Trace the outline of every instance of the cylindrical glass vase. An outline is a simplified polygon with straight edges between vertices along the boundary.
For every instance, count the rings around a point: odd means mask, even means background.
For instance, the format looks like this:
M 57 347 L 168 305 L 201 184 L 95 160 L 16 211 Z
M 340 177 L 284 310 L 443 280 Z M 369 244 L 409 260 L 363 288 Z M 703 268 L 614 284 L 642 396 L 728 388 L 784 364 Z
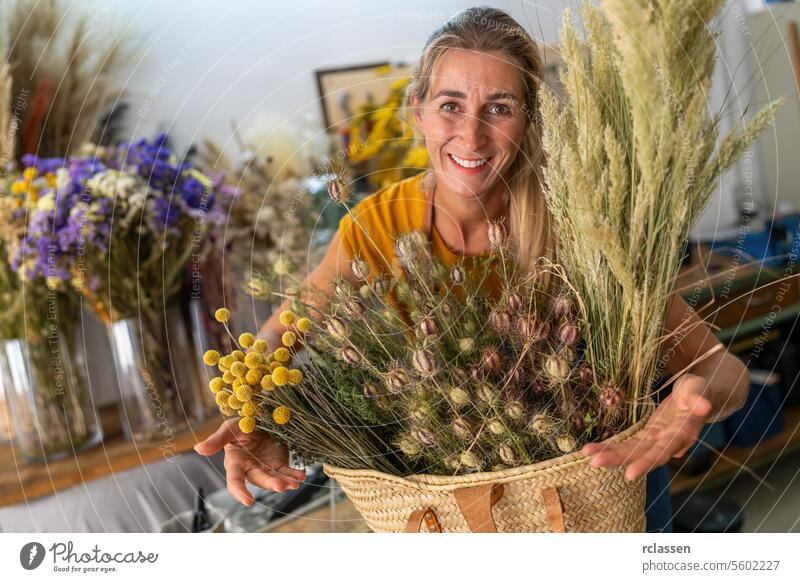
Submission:
M 171 307 L 157 317 L 124 319 L 108 324 L 120 394 L 119 408 L 126 439 L 137 441 L 170 440 L 174 435 L 189 427 L 192 423 L 202 418 L 202 405 L 198 400 L 197 388 L 200 384 L 194 347 L 179 308 Z
M 68 456 L 99 443 L 102 439 L 102 431 L 92 403 L 88 385 L 80 368 L 79 359 L 62 333 L 57 332 L 32 344 L 20 339 L 0 340 L 0 390 L 3 394 L 15 448 L 25 461 L 53 460 Z

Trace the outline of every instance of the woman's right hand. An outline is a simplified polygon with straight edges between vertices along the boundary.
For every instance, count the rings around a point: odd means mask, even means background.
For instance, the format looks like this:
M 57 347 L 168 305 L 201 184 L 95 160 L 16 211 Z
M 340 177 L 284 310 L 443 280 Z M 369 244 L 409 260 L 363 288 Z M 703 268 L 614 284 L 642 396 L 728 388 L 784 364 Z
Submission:
M 305 471 L 288 467 L 288 449 L 279 445 L 274 439 L 262 432 L 243 433 L 238 425 L 239 418 L 232 418 L 223 422 L 217 431 L 206 439 L 196 444 L 194 450 L 204 456 L 214 455 L 224 448 L 224 466 L 226 471 L 227 489 L 239 501 L 249 507 L 253 502 L 252 496 L 245 486 L 245 480 L 261 488 L 279 492 L 297 488 L 306 477 Z

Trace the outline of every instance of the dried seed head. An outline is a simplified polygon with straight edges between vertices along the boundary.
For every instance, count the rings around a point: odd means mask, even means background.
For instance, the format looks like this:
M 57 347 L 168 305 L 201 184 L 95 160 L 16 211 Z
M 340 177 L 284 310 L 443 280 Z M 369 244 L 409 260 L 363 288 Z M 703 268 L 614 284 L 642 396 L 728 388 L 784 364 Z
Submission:
M 394 393 L 402 391 L 409 383 L 409 378 L 406 370 L 400 367 L 393 367 L 386 373 L 385 380 L 386 385 L 389 390 Z
M 495 403 L 498 399 L 498 392 L 490 383 L 486 382 L 481 382 L 478 386 L 476 391 L 479 399 L 484 402 L 489 403 Z
M 472 352 L 475 347 L 475 342 L 473 338 L 470 337 L 460 338 L 458 343 L 460 351 L 467 354 Z
M 490 313 L 489 320 L 491 326 L 500 334 L 504 335 L 510 332 L 512 323 L 512 318 L 510 312 L 504 309 L 495 309 Z
M 439 329 L 435 319 L 429 316 L 424 316 L 419 322 L 417 326 L 417 334 L 420 339 L 431 337 L 439 333 Z
M 514 400 L 507 403 L 505 409 L 506 414 L 513 420 L 519 420 L 524 414 L 525 410 L 523 404 L 519 401 Z
M 577 431 L 584 431 L 586 428 L 586 422 L 585 415 L 577 410 L 571 413 L 569 417 L 570 423 Z
M 553 314 L 558 317 L 563 317 L 571 315 L 573 307 L 572 300 L 566 295 L 562 293 L 556 296 L 552 301 L 551 306 Z
M 561 356 L 556 354 L 548 356 L 545 362 L 544 368 L 547 374 L 552 378 L 556 380 L 562 380 L 566 379 L 569 373 L 569 364 L 567 360 Z
M 354 297 L 350 297 L 341 304 L 346 314 L 353 319 L 361 318 L 366 312 L 366 307 L 361 299 Z
M 345 204 L 349 200 L 350 194 L 350 188 L 339 178 L 334 178 L 328 182 L 328 193 L 331 200 L 338 204 Z
M 516 320 L 516 331 L 523 339 L 533 338 L 537 332 L 539 327 L 539 323 L 535 317 L 521 317 Z
M 335 295 L 343 300 L 352 296 L 354 291 L 353 286 L 350 282 L 344 279 L 339 279 L 335 281 Z
M 577 447 L 577 442 L 573 436 L 565 433 L 560 435 L 556 437 L 556 445 L 559 450 L 564 453 L 569 453 L 574 451 Z
M 347 363 L 351 365 L 357 364 L 362 360 L 359 354 L 352 346 L 346 346 L 341 350 L 340 355 L 342 359 Z
M 477 469 L 481 467 L 480 461 L 475 453 L 471 451 L 463 451 L 460 456 L 460 460 L 461 464 L 471 469 Z
M 583 363 L 577 369 L 577 375 L 581 383 L 586 384 L 591 384 L 594 380 L 594 373 L 590 365 Z
M 425 253 L 426 243 L 424 234 L 418 231 L 412 231 L 400 235 L 395 242 L 395 251 L 398 258 L 404 266 L 408 267 L 412 265 Z
M 519 460 L 515 452 L 513 447 L 507 443 L 503 443 L 498 449 L 498 454 L 505 464 L 511 467 L 515 467 L 519 464 Z
M 429 401 L 425 400 L 415 400 L 409 403 L 409 416 L 418 421 L 426 420 L 431 414 L 431 406 Z
M 506 470 L 510 468 L 509 466 L 502 463 L 499 463 L 492 466 L 492 471 L 498 472 Z
M 374 384 L 370 382 L 365 382 L 363 389 L 363 393 L 365 397 L 370 399 L 378 397 L 380 393 L 378 388 Z
M 488 347 L 483 350 L 482 355 L 481 362 L 485 369 L 492 371 L 496 371 L 500 369 L 501 363 L 501 358 L 498 350 L 492 347 Z
M 573 322 L 565 321 L 559 326 L 558 333 L 559 340 L 565 344 L 574 344 L 579 338 L 579 329 Z
M 545 414 L 541 413 L 538 413 L 533 415 L 527 427 L 529 431 L 540 436 L 547 436 L 553 432 L 554 428 L 554 424 L 551 418 Z
M 349 325 L 342 318 L 335 316 L 331 316 L 326 323 L 326 329 L 331 336 L 338 340 L 343 341 L 349 337 L 350 333 Z
M 459 387 L 455 387 L 450 390 L 448 394 L 449 398 L 454 405 L 458 407 L 462 406 L 468 403 L 470 399 L 469 394 L 463 389 Z
M 464 269 L 460 266 L 453 266 L 450 271 L 450 279 L 453 285 L 460 285 L 464 283 L 465 279 L 465 273 Z
M 601 387 L 598 398 L 600 402 L 606 409 L 615 410 L 619 408 L 622 402 L 622 390 L 614 384 L 610 382 L 606 382 Z
M 508 229 L 503 219 L 499 220 L 489 221 L 487 228 L 487 236 L 491 250 L 497 250 L 505 244 L 508 238 Z
M 474 432 L 475 428 L 473 422 L 464 417 L 456 417 L 451 424 L 452 429 L 457 438 L 463 441 L 473 440 L 474 436 Z
M 500 419 L 495 418 L 489 421 L 488 426 L 489 429 L 492 434 L 499 435 L 503 434 L 506 430 L 505 426 Z
M 423 375 L 433 375 L 436 371 L 436 364 L 435 359 L 431 351 L 423 348 L 415 351 L 412 358 L 414 368 L 419 373 Z
M 359 280 L 367 280 L 370 275 L 370 269 L 369 265 L 365 260 L 358 256 L 356 256 L 350 261 L 350 265 L 351 271 L 354 277 Z
M 378 276 L 373 282 L 372 286 L 374 291 L 376 295 L 381 296 L 386 295 L 391 289 L 391 283 L 389 277 L 383 276 Z
M 571 364 L 575 362 L 577 358 L 577 353 L 575 349 L 571 346 L 567 345 L 561 349 L 560 354 L 567 362 Z
M 415 438 L 409 435 L 405 435 L 399 439 L 398 445 L 401 451 L 406 455 L 410 457 L 414 457 L 420 454 L 422 447 L 419 441 Z

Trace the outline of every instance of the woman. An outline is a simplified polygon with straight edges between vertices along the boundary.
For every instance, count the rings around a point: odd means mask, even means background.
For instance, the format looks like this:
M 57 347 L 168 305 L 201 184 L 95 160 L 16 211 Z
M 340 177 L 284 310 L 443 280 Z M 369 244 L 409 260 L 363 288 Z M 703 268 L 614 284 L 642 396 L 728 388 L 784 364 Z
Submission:
M 555 260 L 557 251 L 540 183 L 541 156 L 536 96 L 541 72 L 538 48 L 525 30 L 504 11 L 484 7 L 468 9 L 447 21 L 429 37 L 409 87 L 407 104 L 419 133 L 424 137 L 432 170 L 382 189 L 358 204 L 352 214 L 344 218 L 320 265 L 308 276 L 307 283 L 330 293 L 336 276 L 351 277 L 348 261 L 358 254 L 376 271 L 391 269 L 394 258 L 392 234 L 421 229 L 429 235 L 433 252 L 449 264 L 480 255 L 487 249 L 487 223 L 491 220 L 505 220 L 518 243 L 518 265 L 524 270 L 543 254 Z M 663 359 L 663 372 L 669 376 L 683 372 L 673 385 L 671 394 L 662 400 L 644 429 L 634 438 L 617 445 L 586 444 L 582 450 L 595 466 L 625 466 L 625 477 L 633 479 L 651 472 L 648 478 L 648 531 L 670 530 L 670 512 L 665 463 L 672 457 L 682 457 L 696 440 L 704 423 L 724 418 L 743 405 L 749 386 L 748 372 L 742 362 L 723 349 L 687 369 L 693 359 L 718 345 L 709 327 L 702 324 L 680 338 Z M 262 433 L 242 434 L 235 419 L 230 419 L 214 434 L 194 448 L 207 456 L 224 448 L 228 488 L 245 505 L 253 503 L 244 481 L 278 492 L 298 487 L 305 473 L 288 467 L 288 452 Z M 675 295 L 668 312 L 665 333 L 700 320 L 683 299 Z M 273 347 L 284 330 L 277 318 L 284 305 L 263 326 L 261 334 Z

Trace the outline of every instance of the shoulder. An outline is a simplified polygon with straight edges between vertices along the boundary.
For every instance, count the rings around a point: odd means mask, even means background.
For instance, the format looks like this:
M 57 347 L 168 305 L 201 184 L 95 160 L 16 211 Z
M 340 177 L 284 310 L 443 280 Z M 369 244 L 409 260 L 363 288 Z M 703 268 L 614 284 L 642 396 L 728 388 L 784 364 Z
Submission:
M 422 173 L 409 178 L 390 184 L 367 196 L 353 207 L 339 222 L 339 234 L 349 255 L 361 249 L 367 241 L 375 246 L 391 245 L 395 234 L 421 228 L 423 219 L 424 199 L 421 188 Z

